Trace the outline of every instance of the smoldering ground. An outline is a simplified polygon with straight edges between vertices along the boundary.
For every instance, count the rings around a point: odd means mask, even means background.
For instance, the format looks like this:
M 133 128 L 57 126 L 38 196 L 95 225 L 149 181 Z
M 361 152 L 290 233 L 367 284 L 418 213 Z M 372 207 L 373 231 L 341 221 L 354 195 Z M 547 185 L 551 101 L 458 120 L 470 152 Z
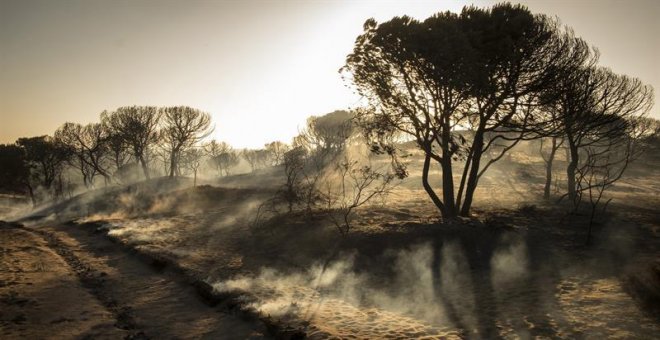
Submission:
M 387 334 L 405 337 L 428 335 L 456 336 L 476 338 L 553 336 L 564 337 L 576 336 L 588 328 L 591 334 L 610 334 L 624 335 L 636 320 L 644 320 L 640 333 L 651 334 L 658 330 L 652 319 L 640 312 L 633 301 L 626 297 L 618 278 L 607 274 L 609 258 L 603 254 L 590 254 L 588 261 L 571 258 L 563 251 L 551 248 L 545 237 L 532 231 L 520 232 L 508 230 L 498 232 L 486 231 L 487 237 L 478 237 L 471 233 L 457 232 L 454 236 L 437 238 L 433 242 L 417 241 L 405 246 L 384 249 L 376 256 L 363 248 L 332 256 L 335 260 L 315 263 L 302 270 L 281 270 L 266 268 L 255 274 L 216 282 L 214 287 L 220 291 L 238 291 L 244 293 L 251 306 L 268 315 L 306 326 L 311 334 L 339 334 L 370 338 L 383 336 Z M 611 315 L 606 310 L 614 303 L 630 315 Z M 585 287 L 586 301 L 575 300 L 577 287 Z M 608 293 L 598 294 L 598 287 L 605 289 Z
M 543 174 L 533 157 L 523 163 L 515 153 L 513 159 L 494 166 L 477 192 L 478 207 L 474 212 L 475 218 L 437 225 L 435 212 L 415 182 L 407 180 L 384 201 L 357 210 L 354 228 L 345 238 L 339 235 L 328 220 L 296 214 L 282 216 L 256 228 L 250 223 L 262 203 L 273 195 L 274 189 L 264 189 L 253 178 L 277 178 L 276 183 L 281 181 L 280 169 L 262 170 L 256 174 L 231 176 L 222 180 L 234 188 L 202 185 L 193 188 L 190 179 L 158 179 L 126 186 L 94 190 L 42 210 L 38 214 L 54 220 L 104 223 L 109 236 L 139 251 L 171 260 L 221 291 L 241 292 L 244 303 L 267 315 L 304 328 L 310 336 L 402 337 L 444 336 L 478 338 L 511 337 L 578 337 L 584 334 L 623 337 L 651 335 L 658 331 L 656 322 L 635 303 L 625 283 L 628 271 L 656 253 L 657 245 L 649 233 L 657 222 L 644 210 L 613 204 L 616 215 L 609 214 L 597 227 L 593 246 L 584 247 L 584 215 L 567 216 L 562 209 L 530 198 L 525 192 L 541 186 Z M 614 195 L 633 195 L 646 204 L 654 200 L 644 192 L 621 190 Z M 413 179 L 419 166 L 413 159 L 408 165 Z M 648 172 L 630 182 L 648 180 Z M 431 180 L 437 180 L 438 172 L 431 173 Z
M 1 196 L 0 218 L 19 219 L 24 225 L 0 224 L 5 234 L 26 236 L 0 254 L 32 252 L 29 241 L 40 234 L 42 252 L 57 262 L 58 254 L 82 274 L 73 283 L 110 276 L 119 287 L 126 281 L 147 288 L 181 279 L 193 295 L 181 294 L 178 286 L 170 288 L 172 306 L 153 294 L 150 300 L 161 308 L 148 310 L 152 320 L 186 309 L 191 296 L 201 295 L 207 302 L 262 322 L 263 326 L 313 338 L 631 338 L 655 338 L 660 332 L 660 175 L 660 121 L 653 119 L 654 88 L 634 76 L 614 72 L 596 49 L 557 18 L 531 11 L 524 5 L 503 3 L 485 7 L 465 6 L 461 10 L 436 12 L 424 20 L 398 13 L 394 18 L 367 19 L 344 61 L 334 66 L 358 100 L 349 100 L 355 107 L 310 117 L 294 136 L 289 129 L 275 130 L 300 108 L 273 110 L 267 119 L 231 119 L 225 113 L 219 127 L 247 131 L 232 142 L 261 147 L 241 150 L 212 137 L 230 138 L 212 123 L 213 114 L 190 106 L 132 105 L 108 108 L 86 123 L 65 122 L 49 135 L 19 138 L 11 144 L 0 144 L 0 192 L 27 196 L 34 209 L 28 211 L 24 200 Z M 265 68 L 310 48 L 330 46 L 326 43 L 295 46 L 287 43 L 267 47 Z M 0 290 L 6 290 L 15 273 L 33 269 L 8 256 L 1 258 Z M 170 327 L 218 318 L 217 310 L 201 306 L 199 311 L 165 325 Z M 255 45 L 254 29 L 230 31 L 231 41 Z M 221 96 L 243 93 L 260 102 L 264 91 L 232 91 L 210 95 L 215 103 L 228 104 Z M 339 20 L 289 20 L 301 32 Z M 182 35 L 141 35 L 149 47 L 153 41 L 169 41 Z M 290 63 L 285 67 L 291 81 L 309 65 Z M 11 322 L 20 333 L 24 315 L 8 321 L 0 317 L 2 328 Z M 117 272 L 110 269 L 140 261 L 141 275 L 134 275 L 134 265 Z M 178 101 L 195 94 L 198 105 L 205 92 L 184 90 Z M 194 338 L 201 333 L 181 332 L 163 338 Z M 143 298 L 130 289 L 122 290 L 133 301 Z M 320 86 L 318 94 L 330 98 L 334 91 Z M 280 96 L 279 104 L 305 95 Z M 116 310 L 120 304 L 106 300 L 105 306 Z M 17 304 L 11 292 L 2 300 Z M 83 265 L 76 252 L 85 256 L 90 265 Z M 263 140 L 278 135 L 291 140 Z M 343 14 L 332 19 L 353 21 Z M 256 51 L 237 47 L 239 53 Z M 144 92 L 133 98 L 143 102 Z

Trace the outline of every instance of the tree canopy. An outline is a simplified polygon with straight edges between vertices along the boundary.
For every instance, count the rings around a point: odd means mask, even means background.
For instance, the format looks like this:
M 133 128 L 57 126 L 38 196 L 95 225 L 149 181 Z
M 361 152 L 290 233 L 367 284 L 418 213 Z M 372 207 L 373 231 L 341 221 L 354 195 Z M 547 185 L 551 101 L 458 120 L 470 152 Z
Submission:
M 422 179 L 425 189 L 444 217 L 469 214 L 473 195 L 480 177 L 491 164 L 496 161 L 539 122 L 534 113 L 541 92 L 562 77 L 571 66 L 582 62 L 589 50 L 584 42 L 561 30 L 557 22 L 545 16 L 532 14 L 524 5 L 498 4 L 489 9 L 465 7 L 459 15 L 449 12 L 438 13 L 423 21 L 404 16 L 379 24 L 373 18 L 364 23 L 364 33 L 357 38 L 353 52 L 349 54 L 342 71 L 354 84 L 358 92 L 369 101 L 369 108 L 359 111 L 358 120 L 372 138 L 381 142 L 393 134 L 403 135 L 413 139 L 426 156 Z M 439 163 L 443 172 L 442 199 L 427 180 L 431 159 Z M 455 191 L 452 160 L 465 159 L 460 183 Z M 482 156 L 500 141 L 515 141 L 482 163 Z M 471 140 L 466 140 L 465 135 L 471 135 Z M 519 137 L 511 139 L 511 133 Z

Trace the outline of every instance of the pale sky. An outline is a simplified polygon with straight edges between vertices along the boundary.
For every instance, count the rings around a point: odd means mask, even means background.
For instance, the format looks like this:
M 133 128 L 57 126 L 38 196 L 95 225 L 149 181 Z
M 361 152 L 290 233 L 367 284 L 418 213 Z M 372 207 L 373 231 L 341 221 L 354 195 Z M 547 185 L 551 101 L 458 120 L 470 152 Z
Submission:
M 405 14 L 421 19 L 443 10 L 459 11 L 464 4 L 486 6 L 500 1 L 366 1 L 294 1 L 236 1 L 74 0 L 0 0 L 0 143 L 13 142 L 17 137 L 50 134 L 65 121 L 85 123 L 97 121 L 99 112 L 127 105 L 188 105 L 211 113 L 216 127 L 213 138 L 229 142 L 236 147 L 260 147 L 274 139 L 289 142 L 308 117 L 354 106 L 358 99 L 346 86 L 338 72 L 367 18 L 374 17 L 380 22 Z M 557 16 L 582 37 L 601 51 L 601 65 L 638 78 L 656 88 L 656 103 L 660 103 L 660 72 L 657 59 L 660 54 L 660 1 L 522 0 L 533 12 Z M 651 113 L 660 119 L 660 104 Z

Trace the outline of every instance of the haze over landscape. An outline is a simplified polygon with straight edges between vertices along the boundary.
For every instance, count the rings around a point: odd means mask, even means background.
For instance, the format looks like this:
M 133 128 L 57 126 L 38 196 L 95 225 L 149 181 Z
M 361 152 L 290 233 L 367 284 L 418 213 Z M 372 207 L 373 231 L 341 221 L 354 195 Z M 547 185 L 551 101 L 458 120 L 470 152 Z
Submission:
M 438 11 L 458 11 L 465 5 L 490 6 L 498 1 L 363 1 L 254 1 L 75 1 L 23 1 L 1 0 L 0 8 L 0 143 L 12 142 L 20 136 L 47 134 L 64 121 L 92 122 L 101 111 L 125 105 L 188 105 L 211 113 L 216 128 L 212 136 L 238 147 L 259 147 L 272 140 L 288 141 L 303 127 L 306 117 L 356 106 L 359 98 L 337 74 L 367 18 L 374 17 L 378 22 L 403 14 L 422 19 Z M 660 88 L 660 71 L 658 65 L 660 26 L 660 2 L 651 0 L 639 1 L 553 1 L 521 1 L 535 12 L 554 15 L 601 51 L 601 64 L 621 73 L 637 77 L 656 88 Z M 251 124 L 249 135 L 244 132 L 245 124 Z M 655 109 L 651 115 L 657 119 L 660 115 Z
M 393 1 L 35 0 L 0 0 L 0 339 L 588 339 L 656 339 L 660 333 L 660 118 L 658 107 L 659 1 Z

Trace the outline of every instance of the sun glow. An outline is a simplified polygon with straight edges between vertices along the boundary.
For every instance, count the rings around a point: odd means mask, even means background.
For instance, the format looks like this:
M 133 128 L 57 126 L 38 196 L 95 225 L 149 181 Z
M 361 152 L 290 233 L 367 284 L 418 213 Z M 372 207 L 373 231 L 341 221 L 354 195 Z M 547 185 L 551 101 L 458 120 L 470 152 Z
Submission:
M 365 20 L 372 17 L 381 22 L 398 15 L 408 15 L 421 19 L 440 11 L 459 11 L 466 4 L 489 6 L 495 1 L 311 1 L 280 1 L 214 2 L 70 2 L 65 5 L 49 2 L 0 2 L 0 43 L 2 50 L 0 61 L 0 142 L 9 143 L 22 136 L 50 134 L 65 121 L 94 122 L 101 111 L 128 105 L 187 105 L 209 112 L 216 127 L 211 138 L 228 142 L 237 147 L 261 147 L 265 143 L 276 140 L 288 142 L 303 126 L 307 117 L 357 106 L 359 99 L 337 73 L 352 48 Z M 640 30 L 651 21 L 648 13 L 638 13 L 618 5 L 617 14 L 640 17 L 639 24 L 610 29 L 623 31 L 619 34 L 606 34 L 599 15 L 585 16 L 592 8 L 584 4 L 564 5 L 530 0 L 525 2 L 535 12 L 558 15 L 580 35 L 600 48 L 603 62 L 619 72 L 636 76 L 657 87 L 660 82 L 652 51 L 658 47 L 642 39 L 654 35 L 653 30 Z M 623 33 L 624 29 L 632 30 L 628 36 Z

